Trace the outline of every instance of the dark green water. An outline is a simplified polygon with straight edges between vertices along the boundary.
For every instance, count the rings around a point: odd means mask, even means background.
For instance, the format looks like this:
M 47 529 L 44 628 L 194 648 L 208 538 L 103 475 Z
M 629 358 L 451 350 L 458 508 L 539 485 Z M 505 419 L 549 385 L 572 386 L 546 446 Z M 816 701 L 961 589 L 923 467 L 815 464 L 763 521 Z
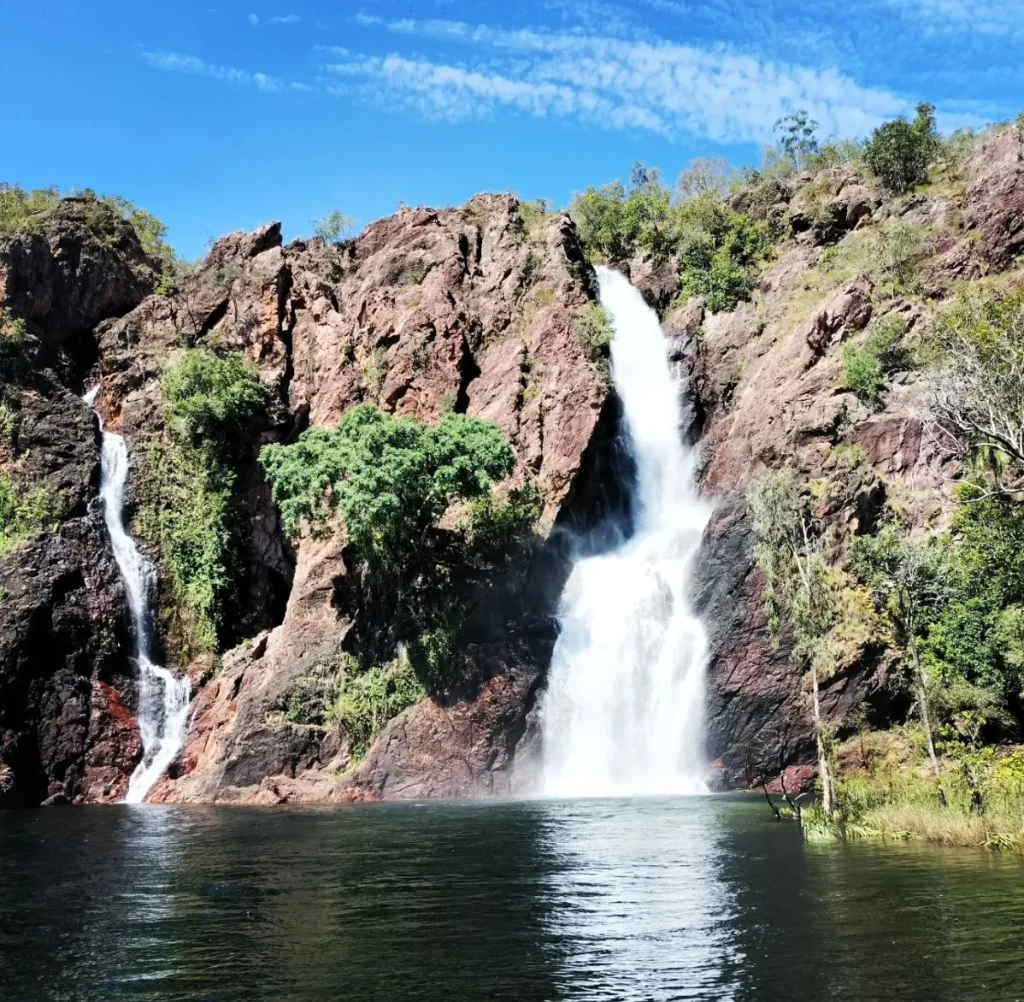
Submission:
M 0 998 L 17 1002 L 36 1000 L 463 1000 L 842 1000 L 846 1002 L 959 1002 L 1024 999 L 1024 860 L 981 852 L 902 846 L 805 847 L 794 827 L 772 823 L 757 799 L 705 798 L 680 800 L 377 806 L 322 810 L 119 808 L 0 813 Z

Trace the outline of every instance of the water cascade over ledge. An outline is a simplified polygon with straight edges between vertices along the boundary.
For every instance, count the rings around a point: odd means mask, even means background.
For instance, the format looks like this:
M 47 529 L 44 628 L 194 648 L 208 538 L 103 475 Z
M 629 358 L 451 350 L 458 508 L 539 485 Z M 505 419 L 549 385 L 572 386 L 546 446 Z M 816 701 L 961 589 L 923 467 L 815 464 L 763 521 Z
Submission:
M 694 474 L 695 452 L 684 445 L 680 431 L 679 391 L 667 356 L 667 345 L 657 317 L 626 278 L 617 272 L 599 268 L 601 304 L 610 311 L 614 332 L 611 348 L 613 383 L 623 405 L 626 442 L 636 463 L 636 480 L 632 486 L 635 516 L 633 536 L 612 552 L 584 558 L 575 563 L 561 598 L 559 613 L 562 629 L 554 651 L 542 716 L 543 752 L 540 792 L 552 796 L 670 795 L 703 792 L 703 718 L 706 641 L 704 629 L 689 607 L 687 588 L 690 570 L 711 510 L 697 498 Z
M 151 661 L 149 600 L 155 572 L 126 530 L 123 520 L 124 492 L 129 467 L 127 447 L 123 437 L 104 430 L 102 416 L 97 409 L 102 435 L 101 470 L 101 498 L 113 552 L 125 586 L 131 614 L 139 676 L 138 724 L 143 748 L 143 756 L 130 779 L 125 803 L 140 803 L 181 750 L 187 728 L 191 685 L 186 677 L 177 678 L 166 668 Z M 86 395 L 85 400 L 92 407 L 99 390 L 97 386 Z

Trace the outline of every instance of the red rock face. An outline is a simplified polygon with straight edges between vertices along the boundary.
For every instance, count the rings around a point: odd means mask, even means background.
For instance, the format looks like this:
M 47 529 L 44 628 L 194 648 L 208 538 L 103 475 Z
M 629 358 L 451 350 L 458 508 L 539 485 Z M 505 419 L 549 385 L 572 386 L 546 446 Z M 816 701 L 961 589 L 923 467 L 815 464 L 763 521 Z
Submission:
M 594 295 L 593 277 L 568 218 L 555 215 L 527 226 L 511 196 L 480 196 L 458 210 L 404 209 L 341 247 L 314 240 L 283 245 L 277 223 L 220 240 L 196 275 L 173 296 L 151 295 L 157 275 L 129 227 L 91 203 L 68 202 L 43 232 L 0 239 L 0 302 L 25 314 L 44 346 L 66 351 L 57 376 L 49 354 L 17 392 L 23 413 L 15 459 L 68 500 L 61 524 L 0 561 L 0 803 L 118 799 L 139 756 L 125 599 L 99 510 L 97 431 L 78 395 L 82 376 L 102 379 L 104 419 L 130 442 L 134 485 L 146 480 L 149 446 L 165 432 L 159 376 L 186 344 L 242 351 L 256 364 L 271 401 L 271 428 L 257 435 L 238 483 L 248 534 L 238 644 L 215 670 L 209 658 L 190 666 L 197 701 L 183 755 L 153 792 L 153 800 L 273 803 L 509 793 L 520 789 L 539 740 L 535 707 L 555 633 L 550 617 L 566 570 L 555 546 L 542 540 L 553 526 L 598 522 L 613 490 L 614 401 L 574 334 L 575 317 Z M 845 169 L 819 176 L 769 182 L 757 201 L 738 195 L 730 201 L 796 234 L 758 278 L 757 303 L 714 315 L 694 300 L 664 317 L 685 403 L 684 430 L 702 438 L 701 490 L 717 503 L 694 580 L 695 603 L 709 628 L 708 751 L 722 783 L 740 786 L 785 767 L 793 785 L 806 783 L 814 748 L 801 673 L 768 637 L 743 492 L 754 477 L 786 465 L 807 481 L 831 479 L 837 491 L 822 502 L 821 516 L 852 533 L 872 524 L 887 493 L 879 478 L 898 484 L 915 526 L 942 524 L 956 466 L 930 425 L 928 383 L 917 372 L 899 373 L 876 409 L 842 386 L 842 346 L 861 343 L 871 319 L 898 309 L 913 330 L 929 321 L 924 307 L 892 300 L 855 271 L 821 286 L 822 247 L 867 224 L 894 217 L 932 229 L 921 289 L 938 298 L 959 282 L 1006 267 L 1024 248 L 1024 170 L 1021 129 L 1013 127 L 986 137 L 964 168 L 964 194 L 919 195 L 891 204 Z M 328 426 L 361 401 L 431 422 L 450 409 L 494 420 L 515 448 L 517 482 L 529 474 L 543 490 L 542 538 L 493 589 L 498 634 L 478 638 L 468 652 L 470 682 L 444 699 L 422 701 L 391 722 L 356 767 L 338 728 L 284 723 L 281 711 L 299 680 L 336 655 L 366 617 L 347 567 L 343 535 L 288 545 L 255 458 L 260 444 L 291 440 L 306 427 Z M 885 674 L 875 652 L 866 649 L 824 686 L 824 712 L 839 725 L 856 706 L 877 697 Z M 635 260 L 623 266 L 654 307 L 668 311 L 678 291 L 678 261 Z
M 608 389 L 573 332 L 577 314 L 593 296 L 592 276 L 567 217 L 549 217 L 527 233 L 512 197 L 480 196 L 458 211 L 407 210 L 372 225 L 356 241 L 340 249 L 315 241 L 282 247 L 277 225 L 223 239 L 211 250 L 189 304 L 152 299 L 100 332 L 106 393 L 130 442 L 139 443 L 160 424 L 155 377 L 186 329 L 248 353 L 272 396 L 281 439 L 304 427 L 332 426 L 348 408 L 367 399 L 390 411 L 432 422 L 450 408 L 496 422 L 518 457 L 513 483 L 530 474 L 543 492 L 545 532 L 564 514 L 574 492 L 585 490 L 586 458 L 605 404 Z M 432 795 L 459 796 L 509 789 L 515 744 L 553 637 L 526 643 L 518 635 L 522 615 L 543 619 L 560 588 L 549 581 L 536 601 L 519 599 L 507 640 L 472 650 L 473 682 L 460 695 L 419 704 L 390 724 L 360 767 L 352 771 L 344 741 L 322 728 L 280 722 L 281 710 L 299 679 L 338 653 L 360 610 L 346 598 L 344 536 L 298 543 L 284 620 L 256 641 L 227 654 L 221 672 L 200 692 L 189 738 L 175 777 L 156 788 L 152 799 L 209 801 L 325 800 Z M 230 286 L 217 286 L 226 271 L 233 275 Z

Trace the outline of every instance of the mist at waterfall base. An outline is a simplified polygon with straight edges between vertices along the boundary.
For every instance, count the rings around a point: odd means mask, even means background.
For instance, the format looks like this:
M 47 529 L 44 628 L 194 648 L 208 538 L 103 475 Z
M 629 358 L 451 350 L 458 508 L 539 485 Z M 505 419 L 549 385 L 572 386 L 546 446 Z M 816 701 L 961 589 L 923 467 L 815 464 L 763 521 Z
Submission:
M 151 615 L 149 599 L 154 582 L 154 570 L 126 530 L 123 519 L 124 495 L 129 466 L 127 447 L 123 437 L 106 431 L 100 413 L 96 411 L 102 434 L 100 495 L 113 552 L 124 583 L 130 611 L 138 665 L 139 699 L 137 718 L 144 755 L 131 776 L 125 803 L 141 803 L 181 749 L 187 727 L 190 687 L 187 677 L 177 678 L 165 667 L 155 664 L 151 659 Z M 92 406 L 98 391 L 98 386 L 83 398 Z
M 622 405 L 624 432 L 637 471 L 633 491 L 634 527 L 632 536 L 610 552 L 584 557 L 574 565 L 560 601 L 561 632 L 553 654 L 547 693 L 542 706 L 543 744 L 540 793 L 550 796 L 617 796 L 693 794 L 705 791 L 702 741 L 706 639 L 703 627 L 689 609 L 687 579 L 711 510 L 697 499 L 694 474 L 695 453 L 684 444 L 680 429 L 679 387 L 673 375 L 658 317 L 623 275 L 599 267 L 600 299 L 612 318 L 611 368 L 613 383 Z

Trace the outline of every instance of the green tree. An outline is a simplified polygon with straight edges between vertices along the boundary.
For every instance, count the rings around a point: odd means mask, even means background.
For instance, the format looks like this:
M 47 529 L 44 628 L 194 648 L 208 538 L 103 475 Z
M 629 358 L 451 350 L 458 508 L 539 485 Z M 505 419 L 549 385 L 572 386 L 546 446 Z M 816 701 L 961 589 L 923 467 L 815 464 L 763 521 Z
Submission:
M 304 520 L 315 526 L 336 511 L 342 515 L 350 542 L 373 567 L 407 573 L 424 538 L 453 502 L 470 500 L 489 493 L 492 483 L 508 475 L 514 466 L 514 455 L 494 424 L 463 415 L 448 414 L 434 427 L 409 418 L 396 418 L 366 403 L 348 411 L 334 429 L 310 429 L 291 446 L 267 445 L 260 454 L 287 532 L 296 534 Z
M 336 209 L 316 223 L 314 233 L 328 243 L 337 243 L 346 239 L 354 228 L 355 224 L 354 218 L 344 214 Z
M 780 158 L 798 170 L 804 169 L 809 158 L 818 152 L 819 145 L 816 137 L 818 122 L 810 118 L 809 114 L 804 108 L 780 118 L 774 123 L 773 131 L 779 134 L 778 147 Z
M 941 781 L 941 771 L 936 751 L 929 680 L 920 651 L 920 636 L 928 623 L 934 621 L 937 610 L 948 594 L 948 567 L 944 551 L 940 547 L 912 541 L 896 518 L 890 518 L 875 536 L 857 536 L 852 543 L 852 553 L 855 566 L 861 579 L 873 594 L 880 610 L 887 619 L 897 646 L 909 655 L 916 690 L 918 710 L 924 730 L 930 765 L 937 780 Z M 940 786 L 940 798 L 944 798 Z
M 816 740 L 819 776 L 822 792 L 822 811 L 830 818 L 835 808 L 834 786 L 830 761 L 830 734 L 821 714 L 820 683 L 831 671 L 830 633 L 835 623 L 840 602 L 840 583 L 828 560 L 828 539 L 808 514 L 799 485 L 787 470 L 766 475 L 753 483 L 747 493 L 755 536 L 755 559 L 766 580 L 765 602 L 770 631 L 777 642 L 785 626 L 792 632 L 792 658 L 807 669 L 811 681 L 812 713 Z
M 901 117 L 877 127 L 865 145 L 864 158 L 868 167 L 889 191 L 898 195 L 927 180 L 928 168 L 940 149 L 940 139 L 935 128 L 935 107 L 923 102 L 917 106 L 915 118 L 912 123 Z

